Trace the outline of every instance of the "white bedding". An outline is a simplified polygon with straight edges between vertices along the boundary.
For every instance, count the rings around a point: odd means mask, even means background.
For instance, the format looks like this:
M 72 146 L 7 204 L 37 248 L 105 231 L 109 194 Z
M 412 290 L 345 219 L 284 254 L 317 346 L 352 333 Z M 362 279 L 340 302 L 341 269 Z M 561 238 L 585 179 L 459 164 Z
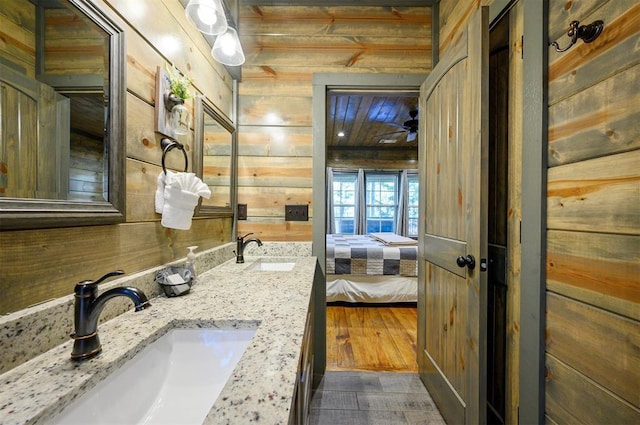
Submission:
M 328 234 L 326 240 L 326 264 L 327 302 L 379 303 L 417 302 L 417 244 L 415 240 L 391 233 L 373 233 L 369 235 L 354 235 Z
M 375 275 L 388 275 L 417 276 L 417 244 L 409 245 L 389 245 L 370 235 L 326 234 L 326 274 Z
M 398 276 L 344 275 L 327 275 L 326 279 L 327 281 L 326 295 L 327 302 L 377 303 L 417 302 L 417 277 Z
M 388 246 L 410 246 L 417 245 L 417 240 L 411 238 L 388 232 L 380 232 L 376 233 L 370 233 L 370 236 L 382 242 Z

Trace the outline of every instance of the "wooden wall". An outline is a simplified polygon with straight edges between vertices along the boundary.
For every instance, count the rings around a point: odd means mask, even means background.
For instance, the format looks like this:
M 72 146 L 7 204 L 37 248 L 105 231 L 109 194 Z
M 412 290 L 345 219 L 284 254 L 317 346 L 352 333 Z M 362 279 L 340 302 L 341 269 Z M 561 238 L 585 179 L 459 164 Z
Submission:
M 604 31 L 595 42 L 588 44 L 580 42 L 563 54 L 549 49 L 549 108 L 547 274 L 546 414 L 550 423 L 640 423 L 640 65 L 640 4 L 634 1 L 590 0 L 575 2 L 551 0 L 549 6 L 549 40 L 557 40 L 563 48 L 568 40 L 566 33 L 570 21 L 575 20 L 587 24 L 599 19 L 605 22 Z
M 366 73 L 427 73 L 431 68 L 431 7 L 400 8 L 377 7 L 241 6 L 239 32 L 247 60 L 243 68 L 243 78 L 239 86 L 239 139 L 238 202 L 247 204 L 248 220 L 238 222 L 238 233 L 254 232 L 264 240 L 312 240 L 311 218 L 313 214 L 312 195 L 312 83 L 313 73 L 343 72 Z M 284 217 L 285 204 L 309 204 L 310 222 L 285 222 Z
M 108 40 L 102 30 L 96 28 L 88 18 L 79 19 L 77 14 L 70 9 L 45 9 L 43 21 L 45 44 L 44 49 L 40 52 L 43 56 L 42 73 L 47 76 L 56 76 L 72 74 L 78 76 L 95 76 L 98 81 L 105 80 L 105 54 L 108 48 Z M 35 15 L 31 16 L 35 19 Z
M 193 78 L 196 91 L 205 95 L 225 116 L 232 117 L 232 81 L 226 70 L 211 58 L 210 48 L 200 33 L 186 21 L 183 8 L 179 0 L 94 0 L 95 4 L 121 26 L 126 34 L 126 79 L 127 83 L 126 106 L 126 223 L 114 225 L 0 232 L 0 314 L 17 310 L 38 302 L 72 293 L 74 284 L 83 279 L 94 279 L 114 269 L 123 269 L 128 274 L 162 264 L 186 255 L 186 246 L 197 245 L 204 250 L 232 240 L 232 219 L 195 219 L 190 231 L 169 230 L 160 226 L 160 216 L 154 212 L 154 195 L 161 164 L 160 135 L 154 132 L 155 79 L 156 67 L 172 63 L 182 72 Z M 24 34 L 14 19 L 12 25 L 0 25 L 0 33 L 5 27 L 8 34 L 3 40 L 17 40 Z M 180 169 L 184 167 L 182 155 L 170 153 L 167 158 L 168 168 Z M 178 139 L 186 145 L 191 166 L 193 139 L 193 132 Z M 29 59 L 9 42 L 9 48 L 27 64 Z
M 0 46 L 0 51 L 3 58 L 6 58 L 6 64 L 11 64 L 15 70 L 31 78 L 35 78 L 35 69 L 36 45 L 35 41 L 36 25 L 35 19 L 36 15 L 36 8 L 31 2 L 25 1 L 15 1 L 8 11 L 4 3 L 0 15 L 0 32 L 4 41 Z
M 417 148 L 385 150 L 361 148 L 363 149 L 356 149 L 334 150 L 328 153 L 326 160 L 326 165 L 338 169 L 355 169 L 362 168 L 366 170 L 417 170 L 418 160 Z

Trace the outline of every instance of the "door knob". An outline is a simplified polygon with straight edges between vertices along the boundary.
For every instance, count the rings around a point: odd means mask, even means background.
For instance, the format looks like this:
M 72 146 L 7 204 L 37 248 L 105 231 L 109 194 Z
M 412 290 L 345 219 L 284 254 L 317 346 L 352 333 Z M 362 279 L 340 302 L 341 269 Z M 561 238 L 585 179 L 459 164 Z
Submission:
M 462 256 L 458 256 L 456 260 L 457 265 L 462 268 L 466 266 L 469 270 L 473 270 L 475 267 L 475 259 L 472 255 L 468 255 L 464 257 Z

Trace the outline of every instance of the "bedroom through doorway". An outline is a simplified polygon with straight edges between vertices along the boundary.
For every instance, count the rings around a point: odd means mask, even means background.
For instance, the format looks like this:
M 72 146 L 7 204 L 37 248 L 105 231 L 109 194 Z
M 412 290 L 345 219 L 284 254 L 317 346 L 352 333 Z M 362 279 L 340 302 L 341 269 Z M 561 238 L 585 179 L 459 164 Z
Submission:
M 416 351 L 417 312 L 418 160 L 419 85 L 402 87 L 372 86 L 328 87 L 326 94 L 326 233 L 325 237 L 326 313 L 326 370 L 331 371 L 356 371 L 417 372 Z

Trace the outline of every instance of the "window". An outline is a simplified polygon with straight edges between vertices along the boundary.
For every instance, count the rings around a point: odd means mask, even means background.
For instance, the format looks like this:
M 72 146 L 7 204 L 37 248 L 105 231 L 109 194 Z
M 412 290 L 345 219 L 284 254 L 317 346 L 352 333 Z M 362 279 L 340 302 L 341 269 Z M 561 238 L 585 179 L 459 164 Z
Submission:
M 418 174 L 414 172 L 407 175 L 407 186 L 405 196 L 400 197 L 400 172 L 365 172 L 364 182 L 358 182 L 358 173 L 350 171 L 333 172 L 333 185 L 332 189 L 333 205 L 333 224 L 335 233 L 344 234 L 356 234 L 356 229 L 360 229 L 358 214 L 365 215 L 364 233 L 385 232 L 404 233 L 404 228 L 396 229 L 400 198 L 403 198 L 403 215 L 406 219 L 406 236 L 418 237 L 419 211 L 419 185 Z M 359 196 L 364 197 L 364 212 L 357 212 L 357 201 Z M 358 184 L 364 184 L 364 193 L 359 195 Z
M 395 228 L 395 220 L 397 207 L 398 193 L 398 178 L 397 174 L 367 174 L 365 179 L 366 181 L 366 232 L 394 232 Z
M 333 181 L 333 202 L 335 226 L 336 233 L 349 234 L 354 234 L 355 230 L 355 215 L 356 193 L 356 181 L 357 175 L 354 173 L 335 173 Z
M 407 179 L 407 220 L 407 236 L 412 237 L 417 237 L 418 235 L 419 190 L 419 182 L 417 174 L 408 174 Z

